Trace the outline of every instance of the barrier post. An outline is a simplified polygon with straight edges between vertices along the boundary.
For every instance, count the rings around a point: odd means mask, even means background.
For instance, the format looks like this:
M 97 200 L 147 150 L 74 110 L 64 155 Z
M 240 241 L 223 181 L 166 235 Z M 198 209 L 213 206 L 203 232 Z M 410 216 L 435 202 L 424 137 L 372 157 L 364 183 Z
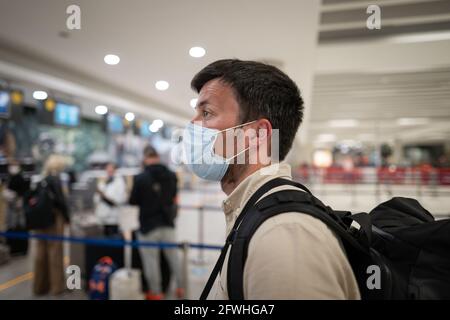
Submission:
M 205 209 L 203 205 L 201 205 L 197 207 L 198 213 L 198 243 L 200 244 L 204 244 L 204 211 Z M 206 260 L 204 254 L 204 249 L 202 248 L 197 248 L 198 252 L 197 257 L 192 260 L 193 263 L 201 266 L 206 264 Z
M 201 204 L 198 209 L 199 216 L 198 235 L 199 243 L 202 244 L 204 243 L 204 208 Z M 204 257 L 204 249 L 199 249 L 198 256 L 198 262 L 201 264 L 205 262 Z
M 185 297 L 187 300 L 190 296 L 189 291 L 189 262 L 188 258 L 189 254 L 189 243 L 185 242 L 182 244 L 182 248 L 183 254 L 182 263 L 183 283 L 185 291 Z

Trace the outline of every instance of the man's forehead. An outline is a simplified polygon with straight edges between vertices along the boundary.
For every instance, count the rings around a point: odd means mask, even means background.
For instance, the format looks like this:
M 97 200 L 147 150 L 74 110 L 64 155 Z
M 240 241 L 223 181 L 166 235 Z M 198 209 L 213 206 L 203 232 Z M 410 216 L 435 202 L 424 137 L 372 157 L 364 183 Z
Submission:
M 218 78 L 209 81 L 203 85 L 202 89 L 200 91 L 199 95 L 201 100 L 220 98 L 224 98 L 234 94 L 233 93 L 231 87 Z

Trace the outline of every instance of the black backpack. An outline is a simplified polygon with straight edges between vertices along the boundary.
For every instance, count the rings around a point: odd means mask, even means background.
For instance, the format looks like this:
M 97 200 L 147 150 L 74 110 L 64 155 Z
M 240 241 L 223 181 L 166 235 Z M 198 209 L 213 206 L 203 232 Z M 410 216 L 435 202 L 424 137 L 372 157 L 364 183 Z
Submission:
M 26 226 L 28 230 L 43 229 L 50 227 L 55 223 L 54 202 L 55 196 L 46 178 L 38 183 L 35 189 L 26 193 L 24 197 L 23 207 L 26 221 Z
M 310 215 L 323 221 L 341 240 L 358 283 L 362 299 L 450 299 L 450 219 L 435 221 L 433 216 L 414 199 L 396 197 L 379 205 L 369 213 L 352 214 L 348 212 L 333 210 L 314 197 L 310 191 L 301 184 L 288 180 L 277 178 L 268 182 L 255 192 L 240 214 L 226 240 L 225 245 L 200 298 L 206 299 L 218 274 L 222 268 L 228 248 L 231 246 L 228 263 L 227 284 L 229 298 L 233 300 L 243 300 L 243 273 L 250 239 L 257 229 L 266 219 L 282 213 L 297 212 Z M 284 190 L 273 193 L 259 200 L 265 194 L 272 189 L 284 185 L 290 185 L 304 190 Z
M 178 207 L 174 200 L 177 193 L 177 181 L 176 177 L 174 173 L 167 169 L 162 172 L 155 173 L 153 176 L 152 191 L 157 195 L 156 200 L 160 203 L 162 211 L 165 213 L 164 217 L 169 224 L 173 224 L 177 216 L 178 211 Z

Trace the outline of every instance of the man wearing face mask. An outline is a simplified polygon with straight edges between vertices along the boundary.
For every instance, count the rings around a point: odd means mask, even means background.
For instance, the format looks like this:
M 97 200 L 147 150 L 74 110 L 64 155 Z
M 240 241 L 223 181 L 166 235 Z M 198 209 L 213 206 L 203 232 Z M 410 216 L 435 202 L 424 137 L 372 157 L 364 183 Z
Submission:
M 301 189 L 288 185 L 279 186 L 259 196 L 258 190 L 273 179 L 280 178 L 292 180 L 290 165 L 276 162 L 277 158 L 283 161 L 291 147 L 303 115 L 303 102 L 296 84 L 286 75 L 275 67 L 256 62 L 235 60 L 219 60 L 205 67 L 192 79 L 191 86 L 199 94 L 195 117 L 185 129 L 182 142 L 186 164 L 193 173 L 204 179 L 220 181 L 222 189 L 228 196 L 223 205 L 226 221 L 227 236 L 231 232 L 244 207 L 253 200 L 255 193 L 259 200 L 273 192 L 286 189 Z M 309 215 L 296 212 L 286 212 L 265 220 L 251 237 L 246 253 L 242 286 L 244 299 L 360 299 L 360 294 L 356 280 L 341 243 L 333 232 L 321 221 Z M 227 274 L 230 267 L 228 261 L 230 253 L 229 248 L 223 259 L 220 274 L 210 295 L 205 288 L 201 298 L 230 299 Z M 278 133 L 278 153 L 274 145 L 274 133 Z M 212 285 L 212 279 L 207 286 Z

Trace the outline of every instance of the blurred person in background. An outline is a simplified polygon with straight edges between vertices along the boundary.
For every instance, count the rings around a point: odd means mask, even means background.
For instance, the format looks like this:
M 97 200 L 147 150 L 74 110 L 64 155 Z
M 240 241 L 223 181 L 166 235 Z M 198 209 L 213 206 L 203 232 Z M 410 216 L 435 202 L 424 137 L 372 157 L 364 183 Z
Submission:
M 47 294 L 56 295 L 63 293 L 65 289 L 65 280 L 63 262 L 63 243 L 60 241 L 37 240 L 33 290 L 35 295 L 43 295 Z M 54 154 L 49 156 L 44 165 L 43 176 L 47 186 L 45 190 L 51 194 L 53 209 L 53 213 L 55 216 L 54 224 L 44 229 L 36 230 L 37 234 L 42 234 L 52 236 L 64 236 L 64 226 L 70 222 L 69 213 L 64 188 L 60 177 L 66 167 L 67 161 L 63 156 Z
M 116 175 L 116 167 L 115 163 L 108 163 L 106 166 L 107 179 L 103 181 L 99 181 L 94 199 L 96 206 L 96 215 L 100 222 L 104 228 L 104 236 L 113 236 L 119 233 L 118 221 L 121 207 L 127 200 L 127 190 L 124 178 Z
M 8 218 L 7 225 L 8 229 L 14 229 L 17 227 L 24 227 L 25 223 L 24 218 L 22 212 L 22 200 L 24 195 L 30 188 L 30 180 L 25 178 L 18 161 L 14 159 L 10 161 L 8 170 L 9 176 L 7 186 L 3 193 L 4 197 L 8 202 Z
M 6 187 L 3 191 L 3 196 L 7 203 L 8 210 L 6 227 L 9 232 L 26 232 L 26 221 L 23 206 L 23 198 L 30 189 L 30 179 L 25 176 L 20 164 L 17 160 L 14 159 L 9 161 L 8 174 L 9 172 L 8 181 Z M 27 253 L 28 249 L 28 239 L 18 239 L 10 238 L 6 240 L 9 247 L 10 254 L 14 255 L 19 254 L 23 255 Z
M 16 142 L 14 136 L 11 132 L 5 119 L 0 119 L 0 159 L 3 160 L 7 159 L 13 156 L 16 152 Z M 7 220 L 8 194 L 2 194 L 7 187 L 7 181 L 6 177 L 2 175 L 3 169 L 0 165 L 0 227 L 0 231 L 5 231 L 7 228 Z
M 174 220 L 176 216 L 177 176 L 160 162 L 159 155 L 153 147 L 147 146 L 144 150 L 144 171 L 135 177 L 132 190 L 129 201 L 130 204 L 139 206 L 139 211 L 140 229 L 138 233 L 138 240 L 152 242 L 168 242 L 172 243 L 176 241 Z M 143 247 L 139 247 L 140 253 L 144 268 L 144 272 L 150 289 L 146 297 L 149 300 L 159 300 L 165 298 L 162 292 L 161 279 L 160 257 L 158 248 Z M 182 274 L 177 250 L 173 248 L 162 249 L 171 271 L 175 276 L 177 284 L 176 295 L 177 298 L 184 298 L 184 292 Z
M 8 189 L 9 189 L 17 193 L 18 196 L 21 197 L 29 190 L 30 186 L 30 180 L 25 177 L 20 165 L 20 163 L 16 160 L 12 160 L 9 165 L 8 172 L 9 172 L 9 176 Z

